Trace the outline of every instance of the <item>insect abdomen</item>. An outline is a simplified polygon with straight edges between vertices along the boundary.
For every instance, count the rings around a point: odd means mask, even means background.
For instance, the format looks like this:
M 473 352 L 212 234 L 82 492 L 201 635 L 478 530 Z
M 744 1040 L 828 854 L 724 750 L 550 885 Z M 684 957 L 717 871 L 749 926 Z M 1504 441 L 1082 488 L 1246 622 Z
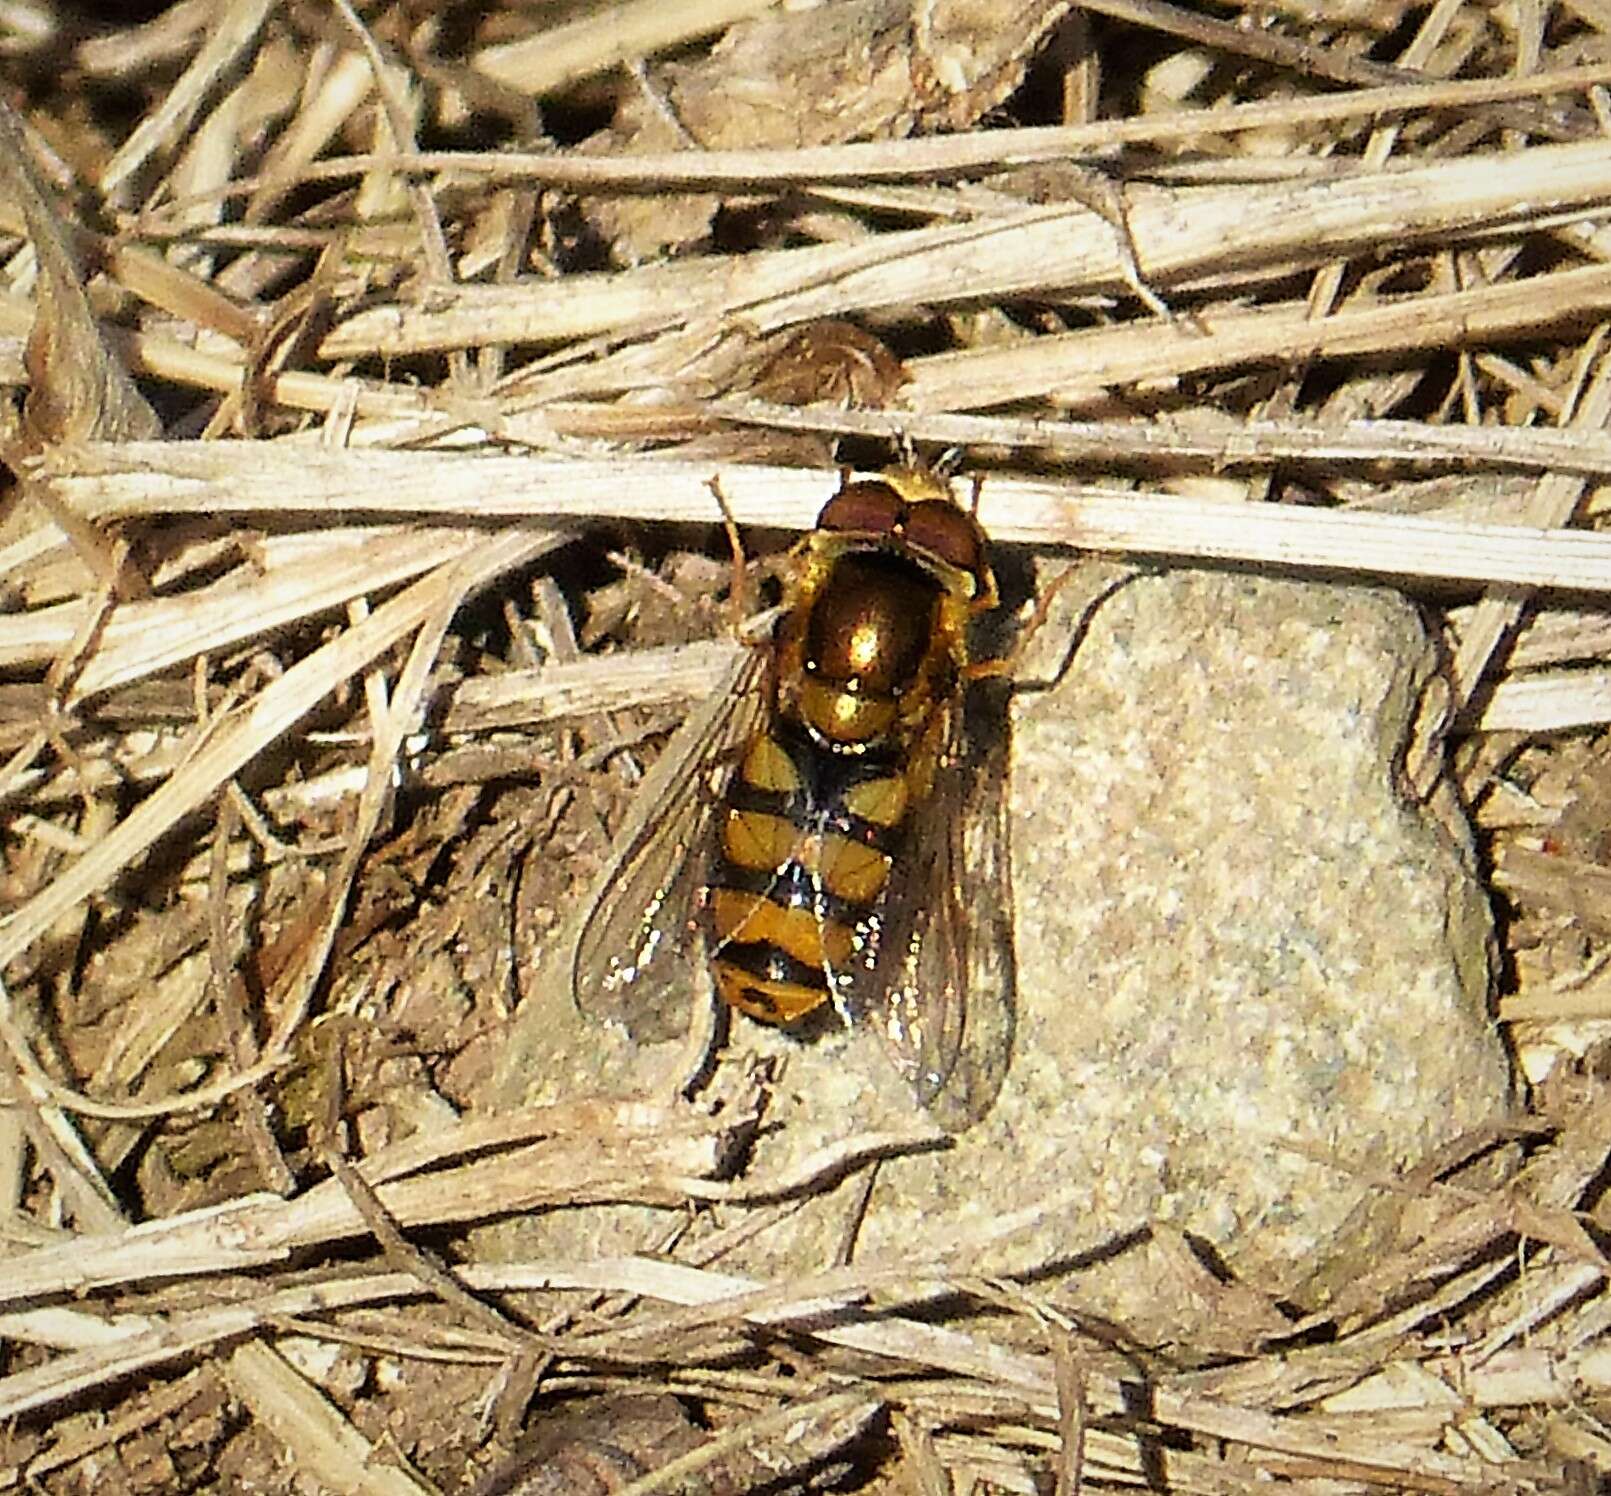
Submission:
M 749 746 L 729 788 L 706 905 L 716 987 L 722 999 L 752 1016 L 774 1023 L 793 1023 L 828 1002 L 859 961 L 869 959 L 870 921 L 897 857 L 909 798 L 903 768 L 883 755 L 848 756 L 812 742 L 806 735 L 758 734 Z

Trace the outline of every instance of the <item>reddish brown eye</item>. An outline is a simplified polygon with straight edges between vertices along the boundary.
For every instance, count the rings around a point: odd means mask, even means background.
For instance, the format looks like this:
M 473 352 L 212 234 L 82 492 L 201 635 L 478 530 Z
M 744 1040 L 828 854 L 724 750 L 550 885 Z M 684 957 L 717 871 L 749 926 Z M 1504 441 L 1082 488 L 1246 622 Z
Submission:
M 904 501 L 888 484 L 878 481 L 861 481 L 847 484 L 830 499 L 819 515 L 817 528 L 834 532 L 878 535 L 893 534 L 906 509 Z
M 931 501 L 912 505 L 907 514 L 904 531 L 907 544 L 977 578 L 983 570 L 986 539 L 973 518 L 947 501 Z

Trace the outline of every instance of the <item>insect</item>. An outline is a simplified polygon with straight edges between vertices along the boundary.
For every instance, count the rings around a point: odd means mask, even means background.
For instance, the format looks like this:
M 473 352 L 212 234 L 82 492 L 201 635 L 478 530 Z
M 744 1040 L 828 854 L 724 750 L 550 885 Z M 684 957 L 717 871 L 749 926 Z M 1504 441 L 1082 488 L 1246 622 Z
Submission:
M 992 1105 L 1011 1057 L 1015 979 L 1006 832 L 1005 685 L 998 662 L 972 659 L 969 625 L 999 605 L 984 532 L 931 472 L 906 468 L 842 485 L 788 559 L 782 610 L 767 646 L 744 651 L 726 683 L 674 737 L 640 788 L 635 810 L 591 898 L 573 951 L 572 991 L 583 1012 L 619 1021 L 640 1038 L 668 1037 L 679 1002 L 685 1011 L 695 962 L 707 962 L 717 994 L 742 1014 L 789 1026 L 831 1009 L 847 1024 L 874 1027 L 921 1102 L 948 1131 L 969 1127 Z

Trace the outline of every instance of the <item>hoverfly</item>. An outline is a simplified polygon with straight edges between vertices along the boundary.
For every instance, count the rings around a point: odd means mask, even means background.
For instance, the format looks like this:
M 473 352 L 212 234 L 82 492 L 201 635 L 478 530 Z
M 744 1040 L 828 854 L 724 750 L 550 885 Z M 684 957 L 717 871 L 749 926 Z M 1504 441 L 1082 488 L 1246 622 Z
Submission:
M 999 605 L 984 532 L 932 473 L 907 468 L 844 484 L 788 558 L 783 605 L 769 643 L 744 651 L 728 681 L 674 737 L 638 792 L 637 808 L 592 895 L 573 950 L 572 991 L 583 1012 L 619 1021 L 639 1038 L 670 1037 L 667 1015 L 686 1007 L 694 963 L 707 962 L 716 993 L 735 1009 L 769 1023 L 792 1025 L 830 1007 L 847 1024 L 874 1027 L 923 1104 L 948 1131 L 965 1129 L 989 1110 L 1012 1052 L 1015 977 L 1006 824 L 1006 729 L 1001 670 L 970 656 L 970 623 Z

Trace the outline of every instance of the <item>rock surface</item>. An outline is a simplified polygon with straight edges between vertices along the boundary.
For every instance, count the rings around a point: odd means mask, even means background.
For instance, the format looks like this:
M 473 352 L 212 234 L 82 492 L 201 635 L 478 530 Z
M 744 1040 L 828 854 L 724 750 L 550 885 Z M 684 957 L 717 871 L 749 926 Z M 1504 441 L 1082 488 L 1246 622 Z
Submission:
M 1014 708 L 1012 796 L 1019 980 L 1014 1062 L 995 1109 L 949 1148 L 883 1163 L 856 1235 L 856 1262 L 953 1259 L 969 1272 L 1102 1257 L 1077 1277 L 1077 1300 L 1168 1339 L 1189 1309 L 1162 1291 L 1171 1270 L 1136 1245 L 1161 1224 L 1200 1238 L 1237 1277 L 1284 1295 L 1374 1260 L 1395 1231 L 1388 1181 L 1465 1130 L 1502 1119 L 1509 1103 L 1509 1063 L 1486 1012 L 1490 915 L 1463 848 L 1400 797 L 1394 780 L 1433 654 L 1414 609 L 1393 593 L 1183 570 L 1133 579 L 1104 598 L 1056 687 L 1020 691 Z M 869 1035 L 832 1032 L 806 1043 L 738 1017 L 726 1052 L 772 1055 L 780 1075 L 748 1177 L 777 1177 L 815 1149 L 869 1128 L 920 1132 L 923 1118 Z M 663 1081 L 681 1062 L 679 1045 L 635 1046 L 622 1035 L 578 1019 L 552 977 L 519 1014 L 504 1087 L 512 1100 Z M 847 1184 L 723 1260 L 770 1276 L 829 1266 L 843 1241 L 857 1191 Z M 583 1232 L 589 1247 L 626 1251 L 646 1245 L 641 1214 L 614 1212 Z M 1066 648 L 1076 603 L 1070 598 L 1038 639 L 1033 674 Z M 580 1220 L 554 1218 L 542 1250 L 578 1249 Z

